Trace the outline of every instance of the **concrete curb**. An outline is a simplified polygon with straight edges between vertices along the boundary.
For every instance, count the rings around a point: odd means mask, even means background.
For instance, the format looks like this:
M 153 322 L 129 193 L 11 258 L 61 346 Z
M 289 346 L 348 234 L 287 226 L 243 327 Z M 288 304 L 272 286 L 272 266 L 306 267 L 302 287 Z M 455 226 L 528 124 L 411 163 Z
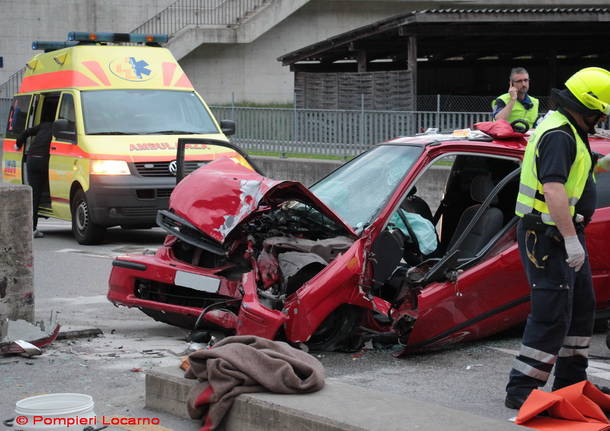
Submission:
M 327 379 L 327 383 L 324 389 L 313 394 L 297 395 L 283 395 L 267 393 L 245 394 L 238 397 L 225 421 L 224 427 L 225 431 L 265 431 L 283 429 L 306 429 L 310 431 L 357 431 L 361 430 L 380 431 L 450 429 L 456 431 L 496 431 L 525 429 L 510 422 L 496 420 L 396 395 L 377 392 Z M 146 407 L 187 418 L 186 399 L 194 381 L 183 378 L 181 370 L 175 367 L 146 372 Z

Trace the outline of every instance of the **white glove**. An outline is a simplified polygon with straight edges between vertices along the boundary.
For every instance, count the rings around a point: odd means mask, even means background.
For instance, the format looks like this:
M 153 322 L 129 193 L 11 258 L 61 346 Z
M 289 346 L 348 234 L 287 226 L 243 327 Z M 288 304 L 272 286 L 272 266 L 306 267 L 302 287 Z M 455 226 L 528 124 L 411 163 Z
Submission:
M 596 166 L 596 172 L 606 172 L 610 171 L 610 154 L 608 154 L 598 160 Z
M 564 238 L 564 242 L 565 248 L 567 255 L 566 261 L 570 267 L 574 268 L 577 273 L 580 270 L 585 260 L 585 251 L 580 242 L 577 236 L 570 236 Z

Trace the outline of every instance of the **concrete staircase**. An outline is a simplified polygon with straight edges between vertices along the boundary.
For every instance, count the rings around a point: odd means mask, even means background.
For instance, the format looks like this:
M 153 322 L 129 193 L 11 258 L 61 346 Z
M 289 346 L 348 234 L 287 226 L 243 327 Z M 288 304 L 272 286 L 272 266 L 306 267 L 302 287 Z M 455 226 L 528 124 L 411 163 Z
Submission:
M 256 10 L 248 11 L 233 24 L 221 26 L 189 24 L 172 34 L 167 46 L 172 52 L 175 57 L 179 60 L 204 43 L 222 43 L 231 44 L 251 42 L 269 30 L 310 1 L 311 0 L 265 0 Z
M 167 45 L 178 61 L 204 43 L 223 43 L 230 44 L 251 42 L 272 28 L 311 0 L 177 0 L 153 17 L 131 31 L 133 33 L 158 33 L 169 34 L 170 39 Z M 4 83 L 0 85 L 0 98 L 11 98 L 18 90 L 24 72 L 22 68 L 14 74 Z

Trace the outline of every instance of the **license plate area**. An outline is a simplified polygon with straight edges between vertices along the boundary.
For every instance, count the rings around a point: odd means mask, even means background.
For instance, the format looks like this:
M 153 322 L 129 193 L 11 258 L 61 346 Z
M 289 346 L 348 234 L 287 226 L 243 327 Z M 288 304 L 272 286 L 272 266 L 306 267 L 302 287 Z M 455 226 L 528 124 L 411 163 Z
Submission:
M 204 292 L 217 293 L 220 286 L 220 279 L 184 271 L 177 270 L 175 274 L 174 283 L 179 286 L 185 287 Z

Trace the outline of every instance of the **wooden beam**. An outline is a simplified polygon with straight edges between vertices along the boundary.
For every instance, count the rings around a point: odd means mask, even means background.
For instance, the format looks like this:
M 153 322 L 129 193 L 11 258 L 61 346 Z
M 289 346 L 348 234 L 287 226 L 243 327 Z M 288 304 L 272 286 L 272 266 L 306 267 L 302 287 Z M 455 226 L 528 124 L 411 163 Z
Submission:
M 358 72 L 367 72 L 367 52 L 362 50 L 357 52 Z

